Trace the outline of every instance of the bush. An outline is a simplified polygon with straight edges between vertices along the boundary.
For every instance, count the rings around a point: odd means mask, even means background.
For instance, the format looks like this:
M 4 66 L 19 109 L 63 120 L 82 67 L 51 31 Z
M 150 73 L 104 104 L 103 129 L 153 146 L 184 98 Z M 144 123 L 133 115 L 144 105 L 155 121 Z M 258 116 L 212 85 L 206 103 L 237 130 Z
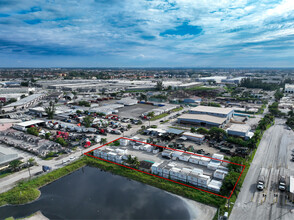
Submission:
M 56 137 L 56 142 L 63 146 L 67 146 L 69 144 L 63 139 L 65 138 L 59 137 L 57 139 Z
M 208 130 L 204 128 L 198 128 L 196 131 L 196 132 L 204 135 L 209 133 L 209 130 Z
M 80 106 L 90 107 L 90 103 L 86 101 L 79 101 L 78 104 Z
M 31 127 L 27 129 L 27 132 L 32 135 L 38 136 L 39 134 L 38 128 L 35 127 Z

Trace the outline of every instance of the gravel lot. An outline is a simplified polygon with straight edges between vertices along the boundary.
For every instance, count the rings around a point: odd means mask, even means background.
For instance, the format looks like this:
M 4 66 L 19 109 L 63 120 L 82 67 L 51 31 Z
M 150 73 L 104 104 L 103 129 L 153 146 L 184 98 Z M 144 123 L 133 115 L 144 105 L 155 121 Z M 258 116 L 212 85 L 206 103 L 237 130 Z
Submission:
M 122 108 L 119 109 L 119 116 L 123 118 L 125 117 L 128 118 L 138 118 L 144 113 L 148 111 L 159 107 L 157 106 L 150 105 L 144 104 L 138 104 L 136 105 L 130 106 L 126 106 Z

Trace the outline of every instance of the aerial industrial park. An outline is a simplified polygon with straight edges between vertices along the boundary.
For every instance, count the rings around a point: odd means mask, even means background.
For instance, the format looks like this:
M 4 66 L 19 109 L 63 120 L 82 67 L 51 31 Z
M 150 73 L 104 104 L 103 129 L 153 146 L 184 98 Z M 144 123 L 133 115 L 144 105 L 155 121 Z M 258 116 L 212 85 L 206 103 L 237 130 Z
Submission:
M 294 0 L 288 0 L 122 0 L 67 0 L 63 1 L 47 0 L 0 0 L 0 220 L 96 219 L 103 220 L 294 220 L 294 214 L 294 27 Z
M 144 175 L 143 180 L 136 176 L 135 180 L 161 188 L 211 206 L 210 215 L 225 219 L 227 215 L 232 219 L 245 217 L 248 211 L 253 214 L 279 216 L 283 219 L 291 219 L 294 199 L 293 183 L 294 169 L 293 122 L 292 124 L 294 98 L 292 89 L 294 84 L 293 75 L 287 71 L 281 73 L 281 77 L 272 77 L 271 83 L 264 82 L 265 73 L 244 73 L 228 71 L 221 76 L 214 77 L 213 73 L 191 74 L 183 78 L 172 70 L 168 73 L 154 74 L 153 70 L 137 76 L 140 80 L 132 78 L 131 74 L 134 70 L 120 71 L 120 75 L 111 79 L 96 79 L 94 70 L 87 77 L 75 76 L 66 80 L 76 70 L 52 70 L 50 75 L 10 79 L 3 78 L 1 91 L 0 174 L 0 204 L 21 204 L 20 200 L 29 200 L 29 198 L 17 198 L 8 202 L 5 195 L 16 189 L 21 181 L 36 181 L 65 168 L 81 162 L 89 164 L 108 170 L 107 166 L 116 165 L 111 169 L 130 168 Z M 194 190 L 188 196 L 173 190 L 173 186 L 161 186 L 163 180 L 165 185 L 170 181 L 184 189 Z M 132 179 L 134 174 L 126 174 L 122 171 L 121 175 Z M 268 206 L 274 207 L 275 211 L 268 214 Z M 197 198 L 198 193 L 205 193 L 202 199 Z M 3 75 L 12 69 L 2 69 Z M 153 180 L 144 180 L 149 174 Z M 119 171 L 110 171 L 119 175 Z M 215 203 L 207 202 L 211 198 Z

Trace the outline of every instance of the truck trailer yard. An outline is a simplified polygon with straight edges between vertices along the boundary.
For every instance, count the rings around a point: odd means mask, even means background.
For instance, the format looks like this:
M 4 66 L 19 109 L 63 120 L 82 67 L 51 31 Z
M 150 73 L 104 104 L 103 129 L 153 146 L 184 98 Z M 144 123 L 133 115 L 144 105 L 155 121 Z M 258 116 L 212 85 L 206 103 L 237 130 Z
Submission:
M 228 162 L 224 162 L 224 156 L 219 154 L 213 154 L 212 157 L 205 157 L 201 155 L 197 155 L 187 152 L 174 150 L 148 144 L 138 137 L 134 137 L 130 138 L 121 138 L 112 143 L 107 144 L 87 153 L 92 153 L 94 157 L 120 164 L 132 166 L 130 160 L 137 158 L 139 165 L 132 167 L 140 168 L 142 164 L 144 168 L 143 170 L 161 177 L 181 182 L 198 188 L 207 190 L 216 193 L 220 193 L 222 182 L 230 169 L 227 168 Z

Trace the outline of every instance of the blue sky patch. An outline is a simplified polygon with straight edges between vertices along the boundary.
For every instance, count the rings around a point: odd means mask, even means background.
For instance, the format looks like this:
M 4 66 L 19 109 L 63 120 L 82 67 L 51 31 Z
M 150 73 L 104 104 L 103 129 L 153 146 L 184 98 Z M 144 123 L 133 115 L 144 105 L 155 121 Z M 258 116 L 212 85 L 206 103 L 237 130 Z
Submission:
M 199 26 L 193 26 L 188 24 L 188 22 L 184 22 L 182 25 L 178 26 L 173 29 L 169 29 L 161 33 L 160 32 L 160 36 L 175 35 L 183 36 L 186 35 L 195 35 L 195 36 L 199 35 L 202 31 L 203 29 Z

